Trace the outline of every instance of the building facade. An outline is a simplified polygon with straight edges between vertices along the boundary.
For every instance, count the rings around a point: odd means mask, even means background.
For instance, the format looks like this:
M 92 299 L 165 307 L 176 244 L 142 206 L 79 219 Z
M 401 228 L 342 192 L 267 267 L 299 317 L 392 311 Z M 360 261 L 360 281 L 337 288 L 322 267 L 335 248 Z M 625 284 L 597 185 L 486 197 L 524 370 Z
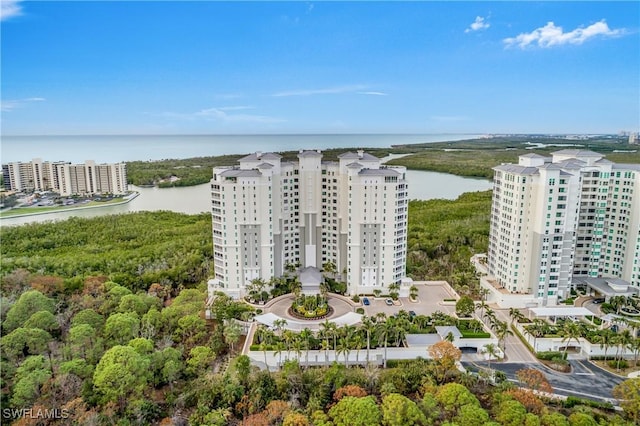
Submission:
M 622 279 L 634 286 L 640 286 L 640 172 L 640 164 L 616 164 L 605 159 L 603 155 L 588 150 L 560 150 L 547 157 L 536 154 L 520 155 L 518 164 L 505 164 L 495 167 L 489 247 L 487 263 L 489 278 L 483 282 L 490 284 L 489 290 L 523 295 L 539 306 L 556 305 L 559 299 L 567 298 L 573 281 L 581 277 L 609 277 Z
M 268 280 L 296 267 L 314 267 L 334 270 L 338 277 L 347 282 L 349 294 L 371 293 L 376 289 L 383 291 L 391 284 L 400 282 L 405 277 L 408 201 L 406 168 L 384 166 L 379 159 L 363 151 L 343 153 L 336 162 L 323 161 L 320 151 L 300 151 L 297 162 L 282 161 L 281 155 L 257 152 L 239 160 L 239 166 L 214 168 L 211 183 L 215 275 L 211 285 L 235 297 L 243 297 L 246 284 L 257 278 Z
M 111 194 L 126 194 L 127 188 L 126 163 L 97 164 L 93 161 L 89 160 L 82 164 L 72 164 L 68 162 L 44 162 L 40 159 L 35 159 L 27 163 L 19 162 L 8 163 L 3 165 L 3 176 L 5 189 L 17 191 L 54 191 L 63 196 L 76 195 Z

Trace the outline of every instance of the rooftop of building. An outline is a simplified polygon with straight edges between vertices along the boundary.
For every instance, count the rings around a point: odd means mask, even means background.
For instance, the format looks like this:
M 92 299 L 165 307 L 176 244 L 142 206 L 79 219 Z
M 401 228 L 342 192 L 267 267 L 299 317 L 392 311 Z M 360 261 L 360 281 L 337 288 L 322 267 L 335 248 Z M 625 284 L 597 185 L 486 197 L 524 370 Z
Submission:
M 442 341 L 442 339 L 438 334 L 434 333 L 428 334 L 405 334 L 405 340 L 408 347 L 412 347 L 429 346 Z
M 298 155 L 298 157 L 307 158 L 312 157 L 310 158 L 317 157 L 322 157 L 322 155 L 320 151 L 310 150 L 301 150 Z
M 603 154 L 598 153 L 590 150 L 570 149 L 562 149 L 564 150 L 555 151 L 550 154 L 555 155 L 559 155 L 579 157 L 603 157 Z
M 365 161 L 379 161 L 380 159 L 366 152 L 360 150 L 356 153 L 352 152 L 349 151 L 339 155 L 338 156 L 339 159 L 355 159 Z
M 562 306 L 557 307 L 540 307 L 530 308 L 530 311 L 537 317 L 567 317 L 571 316 L 580 317 L 591 315 L 594 314 L 589 309 L 582 307 Z
M 347 165 L 347 168 L 362 168 L 365 167 L 361 164 L 357 162 L 354 162 Z
M 459 329 L 455 326 L 436 326 L 435 328 L 438 335 L 444 340 L 446 339 L 449 334 L 453 335 L 454 338 L 458 339 L 462 338 L 462 334 Z
M 634 287 L 627 281 L 619 278 L 597 277 L 582 277 L 572 279 L 572 284 L 585 285 L 607 297 L 621 295 L 625 296 L 638 293 L 640 289 Z
M 640 164 L 636 164 L 618 163 L 613 163 L 612 168 L 612 169 L 619 170 L 627 170 L 640 171 Z
M 396 177 L 400 175 L 400 174 L 401 173 L 396 170 L 391 169 L 387 168 L 382 168 L 378 169 L 364 169 L 359 172 L 359 175 L 376 176 L 394 176 Z
M 531 167 L 523 166 L 515 164 L 510 164 L 506 163 L 495 167 L 492 169 L 506 172 L 510 173 L 514 173 L 524 175 L 532 175 L 538 173 L 538 167 Z
M 277 160 L 282 158 L 282 156 L 278 154 L 270 152 L 263 153 L 258 151 L 258 152 L 253 153 L 239 159 L 239 161 L 251 161 L 272 160 Z
M 235 168 L 231 169 L 227 169 L 219 174 L 223 177 L 259 177 L 263 175 L 259 170 L 255 169 L 240 169 Z

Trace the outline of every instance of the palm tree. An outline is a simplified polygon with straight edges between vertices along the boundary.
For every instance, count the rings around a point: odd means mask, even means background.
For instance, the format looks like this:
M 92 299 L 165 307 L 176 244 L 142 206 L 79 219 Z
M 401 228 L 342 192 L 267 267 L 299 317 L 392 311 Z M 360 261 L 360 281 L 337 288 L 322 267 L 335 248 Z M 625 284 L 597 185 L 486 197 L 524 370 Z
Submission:
M 319 286 L 320 294 L 323 297 L 326 301 L 328 290 L 329 292 L 329 288 L 326 282 L 323 281 Z
M 395 282 L 388 286 L 389 290 L 389 294 L 393 300 L 397 300 L 398 296 L 398 292 L 400 288 L 400 284 Z
M 625 296 L 614 296 L 609 299 L 609 304 L 615 309 L 617 314 L 620 314 L 621 309 L 626 305 L 626 301 L 627 301 Z
M 266 349 L 272 342 L 274 334 L 270 329 L 263 325 L 260 325 L 256 331 L 256 337 L 260 344 L 261 350 L 265 351 L 265 361 L 266 359 Z
M 546 326 L 544 320 L 538 319 L 534 319 L 533 324 L 524 328 L 525 333 L 529 334 L 534 338 L 534 342 L 533 346 L 534 352 L 537 352 L 537 338 L 543 337 Z
M 387 348 L 388 344 L 387 340 L 389 336 L 394 332 L 394 325 L 390 321 L 386 321 L 378 324 L 377 329 L 377 334 L 378 342 L 383 342 L 384 346 L 383 368 L 386 368 L 387 358 Z
M 255 333 L 255 337 L 259 343 L 261 343 L 265 341 L 267 337 L 267 329 L 264 325 L 259 325 L 257 328 Z
M 516 308 L 510 308 L 509 311 L 509 316 L 510 316 L 512 320 L 512 324 L 517 321 L 519 322 L 527 317 L 518 309 Z
M 496 320 L 495 313 L 491 308 L 487 307 L 484 313 L 483 318 L 488 320 L 489 322 L 489 324 L 493 324 L 495 321 Z
M 299 334 L 298 337 L 303 343 L 303 349 L 304 347 L 306 353 L 305 356 L 305 365 L 309 366 L 308 365 L 308 360 L 309 352 L 311 345 L 311 339 L 313 338 L 313 334 L 309 328 L 305 327 Z
M 402 346 L 405 339 L 407 333 L 411 325 L 410 321 L 407 319 L 399 319 L 395 324 L 395 344 L 398 348 Z
M 277 356 L 279 355 L 279 360 L 278 367 L 281 368 L 282 366 L 282 354 L 285 348 L 285 346 L 283 342 L 279 340 L 279 341 L 276 342 L 275 347 L 274 355 Z
M 336 347 L 336 340 L 337 328 L 335 324 L 335 323 L 325 320 L 324 322 L 320 324 L 321 331 L 324 335 L 327 340 L 331 337 L 333 337 L 333 348 L 335 351 Z
M 370 356 L 371 334 L 375 329 L 376 325 L 374 321 L 369 316 L 364 316 L 361 322 L 360 329 L 366 333 L 366 343 L 367 351 L 366 360 L 369 364 Z
M 287 320 L 282 318 L 280 319 L 274 320 L 273 325 L 273 326 L 276 330 L 277 331 L 279 336 L 282 336 L 282 331 L 287 324 Z
M 323 271 L 329 275 L 333 278 L 335 278 L 335 274 L 337 271 L 336 266 L 333 262 L 329 261 L 327 261 L 322 265 Z
M 626 349 L 632 344 L 633 338 L 629 329 L 624 329 L 621 333 L 617 335 L 617 344 L 620 351 L 619 357 L 617 360 L 617 370 L 619 370 L 620 361 L 622 360 L 624 351 Z M 618 348 L 616 352 L 617 352 L 616 356 L 618 356 Z
M 415 300 L 416 299 L 418 294 L 418 290 L 417 286 L 413 285 L 412 285 L 409 290 L 410 294 L 410 298 L 413 300 Z
M 287 351 L 287 358 L 290 358 L 290 353 L 293 343 L 296 339 L 296 335 L 290 330 L 285 330 L 282 337 L 284 341 Z
M 300 357 L 301 359 L 302 352 L 305 347 L 305 341 L 301 338 L 300 334 L 294 334 L 294 339 L 292 345 L 292 347 L 297 356 L 298 363 L 299 361 L 300 363 Z
M 267 345 L 266 340 L 263 340 L 259 345 L 260 350 L 263 351 L 265 363 L 266 368 L 267 366 L 267 372 L 268 370 L 267 355 L 266 353 L 267 349 Z
M 344 339 L 344 343 L 348 346 L 347 353 L 347 357 L 348 355 L 352 349 L 352 344 L 354 337 L 355 336 L 356 336 L 358 331 L 356 327 L 352 325 L 348 325 L 346 326 L 341 328 L 342 335 Z
M 359 362 L 359 354 L 360 350 L 364 347 L 365 340 L 362 334 L 358 333 L 356 333 L 353 337 L 351 341 L 351 343 L 356 350 L 356 364 L 360 363 Z
M 634 338 L 630 345 L 630 349 L 633 350 L 634 354 L 634 367 L 638 367 L 638 357 L 640 353 L 640 338 Z
M 476 306 L 476 310 L 479 309 L 480 309 L 480 313 L 479 317 L 484 320 L 484 316 L 485 310 L 490 309 L 489 305 L 483 300 Z
M 499 345 L 502 341 L 502 347 L 504 353 L 506 350 L 505 344 L 505 340 L 508 335 L 513 335 L 513 332 L 509 328 L 508 324 L 504 321 L 497 320 L 493 325 L 492 323 L 492 328 L 494 328 L 496 336 L 499 340 Z
M 427 327 L 430 320 L 428 316 L 424 315 L 418 315 L 414 317 L 412 323 L 416 326 L 421 330 L 426 328 Z
M 562 333 L 563 334 L 562 343 L 565 343 L 564 353 L 563 357 L 566 359 L 567 350 L 572 340 L 575 340 L 578 345 L 580 344 L 579 338 L 582 337 L 582 331 L 578 324 L 572 321 L 566 321 L 563 326 Z
M 490 344 L 485 345 L 486 352 L 488 356 L 488 368 L 491 369 L 490 365 L 492 357 L 497 357 L 498 353 L 496 345 L 492 343 L 488 343 Z
M 597 341 L 600 345 L 600 349 L 604 348 L 604 359 L 606 362 L 607 356 L 607 352 L 608 348 L 614 344 L 615 339 L 615 335 L 610 329 L 606 329 L 600 331 L 597 336 Z
M 290 289 L 291 291 L 295 296 L 297 298 L 300 296 L 302 288 L 301 281 L 300 283 L 299 277 L 296 276 L 290 284 Z
M 231 352 L 235 351 L 234 350 L 234 344 L 239 340 L 241 333 L 241 328 L 239 324 L 232 320 L 230 321 L 224 326 L 223 333 L 225 340 L 230 346 Z
M 345 367 L 348 367 L 348 357 L 351 349 L 350 348 L 350 343 L 347 338 L 343 337 L 341 337 L 338 342 L 338 345 L 336 351 L 336 361 L 338 356 L 341 354 L 344 354 L 344 357 Z
M 490 290 L 489 290 L 485 288 L 481 288 L 478 292 L 483 302 L 486 301 L 486 296 L 490 294 Z
M 329 364 L 328 357 L 328 350 L 330 349 L 330 345 L 328 340 L 322 340 L 320 343 L 321 350 L 324 352 L 325 363 L 328 367 Z

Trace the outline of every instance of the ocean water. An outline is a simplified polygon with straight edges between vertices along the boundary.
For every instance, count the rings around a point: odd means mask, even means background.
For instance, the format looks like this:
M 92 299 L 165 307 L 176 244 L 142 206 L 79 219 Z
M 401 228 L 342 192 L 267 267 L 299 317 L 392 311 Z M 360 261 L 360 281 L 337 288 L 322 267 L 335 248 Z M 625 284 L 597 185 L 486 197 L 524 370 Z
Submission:
M 4 163 L 20 161 L 26 162 L 38 157 L 45 161 L 65 161 L 76 163 L 92 160 L 102 163 L 143 160 L 141 161 L 233 154 L 245 154 L 257 151 L 276 152 L 303 149 L 322 149 L 346 147 L 355 148 L 383 148 L 398 144 L 412 144 L 471 139 L 481 136 L 477 134 L 328 134 L 294 135 L 144 135 L 36 136 L 2 136 L 0 140 L 0 162 Z

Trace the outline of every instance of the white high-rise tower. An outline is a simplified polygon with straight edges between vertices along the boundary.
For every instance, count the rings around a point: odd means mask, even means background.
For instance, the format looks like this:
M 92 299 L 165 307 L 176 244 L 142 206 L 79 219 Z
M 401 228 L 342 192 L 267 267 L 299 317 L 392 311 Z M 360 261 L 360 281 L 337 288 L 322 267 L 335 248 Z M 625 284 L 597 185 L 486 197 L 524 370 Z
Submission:
M 559 298 L 567 298 L 573 282 L 581 277 L 607 277 L 623 279 L 636 287 L 640 286 L 640 173 L 640 164 L 616 164 L 605 159 L 603 155 L 588 150 L 562 150 L 552 153 L 551 157 L 530 154 L 519 156 L 519 164 L 504 164 L 495 168 L 488 261 L 489 281 L 496 285 L 488 289 L 494 291 L 498 290 L 530 296 L 529 300 L 543 306 L 556 304 Z
M 282 161 L 281 155 L 257 152 L 239 160 L 239 167 L 215 167 L 211 183 L 215 276 L 209 285 L 234 297 L 243 297 L 246 285 L 256 278 L 268 279 L 282 275 L 288 266 L 322 268 L 329 263 L 333 265 L 339 277 L 347 282 L 349 294 L 370 293 L 377 288 L 384 292 L 392 282 L 400 284 L 405 275 L 408 202 L 406 168 L 384 166 L 379 159 L 362 151 L 340 155 L 337 162 L 325 162 L 320 151 L 300 151 L 297 162 Z

